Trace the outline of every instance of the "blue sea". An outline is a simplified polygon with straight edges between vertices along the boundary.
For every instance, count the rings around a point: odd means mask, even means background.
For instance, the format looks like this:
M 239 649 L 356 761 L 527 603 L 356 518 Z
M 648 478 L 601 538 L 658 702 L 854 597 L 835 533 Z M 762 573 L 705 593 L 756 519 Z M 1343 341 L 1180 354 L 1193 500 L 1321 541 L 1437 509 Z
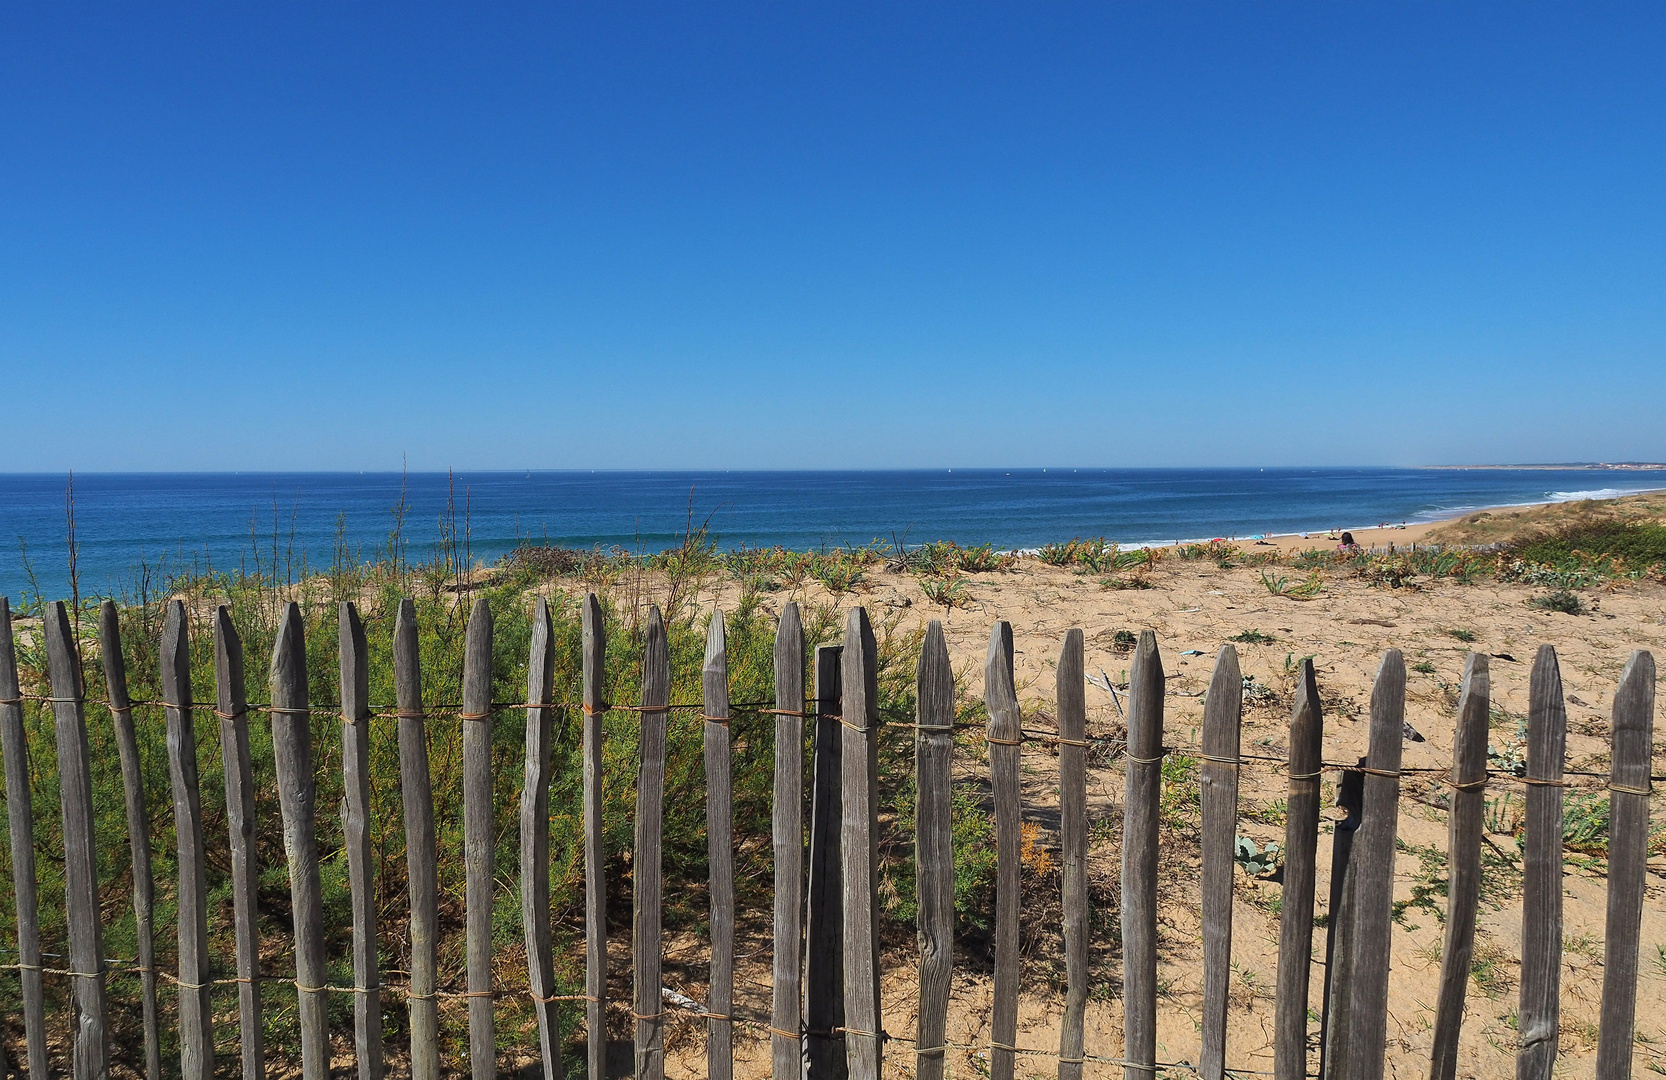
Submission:
M 353 557 L 368 558 L 386 547 L 402 497 L 406 507 L 404 534 L 413 559 L 430 552 L 449 513 L 478 561 L 498 558 L 522 542 L 653 551 L 677 544 L 689 528 L 706 526 L 722 547 L 781 545 L 796 548 L 939 540 L 1021 549 L 1071 537 L 1103 536 L 1127 545 L 1439 519 L 1482 507 L 1616 495 L 1666 487 L 1666 473 L 1574 470 L 1290 469 L 1057 469 L 798 472 L 505 472 L 463 474 L 331 473 L 77 474 L 72 485 L 81 594 L 117 594 L 134 588 L 144 565 L 158 582 L 171 568 L 232 569 L 278 560 L 280 568 L 327 567 L 341 543 Z M 17 598 L 34 582 L 48 599 L 69 593 L 65 475 L 0 474 L 0 592 Z

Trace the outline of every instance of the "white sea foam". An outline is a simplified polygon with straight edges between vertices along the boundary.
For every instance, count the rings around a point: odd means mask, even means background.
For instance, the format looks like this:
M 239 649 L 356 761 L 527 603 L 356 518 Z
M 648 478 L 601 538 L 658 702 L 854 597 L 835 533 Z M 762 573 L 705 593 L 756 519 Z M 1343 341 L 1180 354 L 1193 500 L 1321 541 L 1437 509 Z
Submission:
M 1632 488 L 1606 488 L 1577 491 L 1552 491 L 1547 493 L 1547 500 L 1551 502 L 1560 502 L 1596 499 L 1609 499 L 1661 490 L 1659 487 L 1636 487 Z
M 1546 491 L 1542 499 L 1500 504 L 1447 506 L 1428 509 L 1414 514 L 1411 520 L 1423 523 L 1448 520 L 1486 509 L 1495 509 L 1585 500 L 1610 499 L 1657 491 L 1666 490 L 1658 486 L 1626 488 L 1607 488 L 1572 491 Z

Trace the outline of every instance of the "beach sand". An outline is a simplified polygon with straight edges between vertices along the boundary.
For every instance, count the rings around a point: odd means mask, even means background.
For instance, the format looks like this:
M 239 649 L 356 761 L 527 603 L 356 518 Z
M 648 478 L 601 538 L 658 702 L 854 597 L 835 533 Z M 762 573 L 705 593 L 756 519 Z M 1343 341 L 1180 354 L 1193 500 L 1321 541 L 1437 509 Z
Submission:
M 942 620 L 963 697 L 981 698 L 983 658 L 992 625 L 1000 618 L 1013 623 L 1019 696 L 1035 727 L 1050 727 L 1056 657 L 1066 628 L 1081 627 L 1087 638 L 1087 672 L 1122 682 L 1131 656 L 1117 645 L 1117 630 L 1155 630 L 1168 679 L 1166 742 L 1196 744 L 1202 695 L 1222 644 L 1251 630 L 1271 640 L 1236 645 L 1244 673 L 1268 689 L 1269 700 L 1244 711 L 1245 752 L 1284 754 L 1296 663 L 1313 655 L 1324 708 L 1324 759 L 1350 762 L 1365 752 L 1370 687 L 1384 649 L 1399 648 L 1410 666 L 1407 717 L 1427 741 L 1406 744 L 1404 766 L 1437 769 L 1450 765 L 1456 692 L 1469 650 L 1488 654 L 1492 674 L 1495 748 L 1513 752 L 1527 708 L 1529 668 L 1539 647 L 1555 647 L 1568 698 L 1568 767 L 1601 771 L 1607 764 L 1611 690 L 1632 649 L 1649 649 L 1666 662 L 1666 586 L 1652 581 L 1617 583 L 1585 593 L 1592 613 L 1578 616 L 1545 611 L 1527 603 L 1544 590 L 1486 579 L 1470 586 L 1446 579 L 1390 589 L 1335 571 L 1307 601 L 1270 594 L 1258 569 L 1168 558 L 1158 564 L 1144 589 L 1107 590 L 1099 579 L 1025 558 L 1015 570 L 968 576 L 968 606 L 951 610 L 929 604 L 912 575 L 878 572 L 841 597 L 809 584 L 800 594 L 768 593 L 764 606 L 775 612 L 785 599 L 868 608 L 882 636 L 914 634 L 930 619 Z M 1395 900 L 1406 905 L 1392 935 L 1388 1076 L 1426 1076 L 1444 910 L 1445 788 L 1434 773 L 1406 777 L 1400 811 Z M 1514 832 L 1522 807 L 1520 786 L 1499 781 L 1489 822 L 1489 864 L 1458 1076 L 1512 1077 L 1521 925 L 1519 856 Z M 1165 832 L 1162 853 L 1160 1059 L 1195 1062 L 1201 981 L 1195 829 L 1182 820 Z M 1228 1064 L 1251 1070 L 1270 1069 L 1280 886 L 1238 873 Z M 1561 1049 L 1570 1076 L 1590 1074 L 1600 995 L 1606 886 L 1601 859 L 1570 850 L 1566 869 Z M 1099 760 L 1090 769 L 1091 881 L 1096 905 L 1088 1052 L 1115 1058 L 1121 1050 L 1120 960 L 1110 944 L 1119 863 L 1122 769 L 1115 760 Z M 1025 988 L 1018 1044 L 1056 1050 L 1063 978 L 1056 871 L 1026 875 Z M 1657 947 L 1666 946 L 1666 857 L 1651 858 L 1643 926 L 1636 1074 L 1666 1060 L 1666 961 L 1657 961 Z M 989 955 L 977 948 L 958 951 L 949 1038 L 972 1046 L 988 1042 Z M 1023 748 L 1025 816 L 1041 829 L 1041 849 L 1057 851 L 1057 748 L 1033 741 Z M 1260 843 L 1283 840 L 1278 808 L 1286 782 L 1273 768 L 1250 766 L 1243 771 L 1240 832 Z M 916 957 L 911 935 L 901 932 L 885 946 L 885 1028 L 905 1036 L 913 1031 Z M 756 912 L 740 977 L 741 1009 L 768 1016 L 768 912 Z M 702 1023 L 680 1019 L 672 1028 L 668 1074 L 704 1076 Z M 704 945 L 692 939 L 673 951 L 667 980 L 701 999 Z M 749 1029 L 739 1038 L 737 1077 L 768 1075 L 768 1041 Z M 1102 737 L 1121 734 L 1119 711 L 1104 691 L 1089 687 L 1089 731 Z M 988 775 L 982 742 L 968 737 L 957 745 L 959 776 L 970 784 Z M 1354 532 L 1360 544 L 1425 542 L 1443 526 Z M 1325 915 L 1333 811 L 1327 810 L 1321 838 L 1317 912 Z M 913 1075 L 908 1044 L 894 1043 L 887 1054 L 886 1076 Z M 701 604 L 733 608 L 739 585 L 728 582 L 703 591 Z M 1054 1075 L 1051 1058 L 1021 1057 L 1019 1076 Z M 953 1075 L 982 1075 L 978 1055 L 954 1051 Z M 1601 781 L 1579 780 L 1569 800 L 1600 799 Z M 1315 965 L 1311 1006 L 1319 1010 L 1322 968 Z M 1325 931 L 1314 930 L 1315 956 L 1323 958 Z

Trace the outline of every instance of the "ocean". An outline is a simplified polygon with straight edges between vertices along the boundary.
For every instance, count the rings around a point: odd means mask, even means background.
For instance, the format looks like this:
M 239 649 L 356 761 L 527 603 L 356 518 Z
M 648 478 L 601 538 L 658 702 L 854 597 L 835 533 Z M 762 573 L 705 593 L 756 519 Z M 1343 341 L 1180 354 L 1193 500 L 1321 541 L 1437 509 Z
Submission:
M 368 558 L 386 547 L 403 489 L 407 551 L 416 559 L 433 549 L 449 504 L 475 558 L 491 561 L 523 542 L 652 552 L 678 543 L 688 528 L 706 526 L 722 547 L 781 545 L 796 548 L 939 540 L 1023 549 L 1074 537 L 1103 536 L 1127 545 L 1433 520 L 1481 507 L 1607 496 L 1666 487 L 1666 474 L 1578 470 L 1304 469 L 1055 469 L 792 472 L 690 472 L 556 471 L 468 473 L 257 473 L 79 474 L 74 477 L 75 534 L 82 596 L 132 591 L 145 564 L 158 582 L 171 568 L 232 569 L 278 558 L 280 567 L 327 567 L 340 543 L 352 557 Z M 69 594 L 65 475 L 0 474 L 0 594 L 16 597 L 35 586 L 49 599 Z

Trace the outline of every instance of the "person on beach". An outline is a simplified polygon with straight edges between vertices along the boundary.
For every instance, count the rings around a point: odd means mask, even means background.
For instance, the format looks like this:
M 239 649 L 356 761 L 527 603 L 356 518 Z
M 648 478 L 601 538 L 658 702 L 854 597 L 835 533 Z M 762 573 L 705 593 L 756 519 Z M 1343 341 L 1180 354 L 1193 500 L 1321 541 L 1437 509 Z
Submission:
M 1358 545 L 1355 542 L 1351 532 L 1345 531 L 1341 533 L 1341 541 L 1338 546 L 1338 550 L 1345 553 L 1351 553 L 1360 550 Z

